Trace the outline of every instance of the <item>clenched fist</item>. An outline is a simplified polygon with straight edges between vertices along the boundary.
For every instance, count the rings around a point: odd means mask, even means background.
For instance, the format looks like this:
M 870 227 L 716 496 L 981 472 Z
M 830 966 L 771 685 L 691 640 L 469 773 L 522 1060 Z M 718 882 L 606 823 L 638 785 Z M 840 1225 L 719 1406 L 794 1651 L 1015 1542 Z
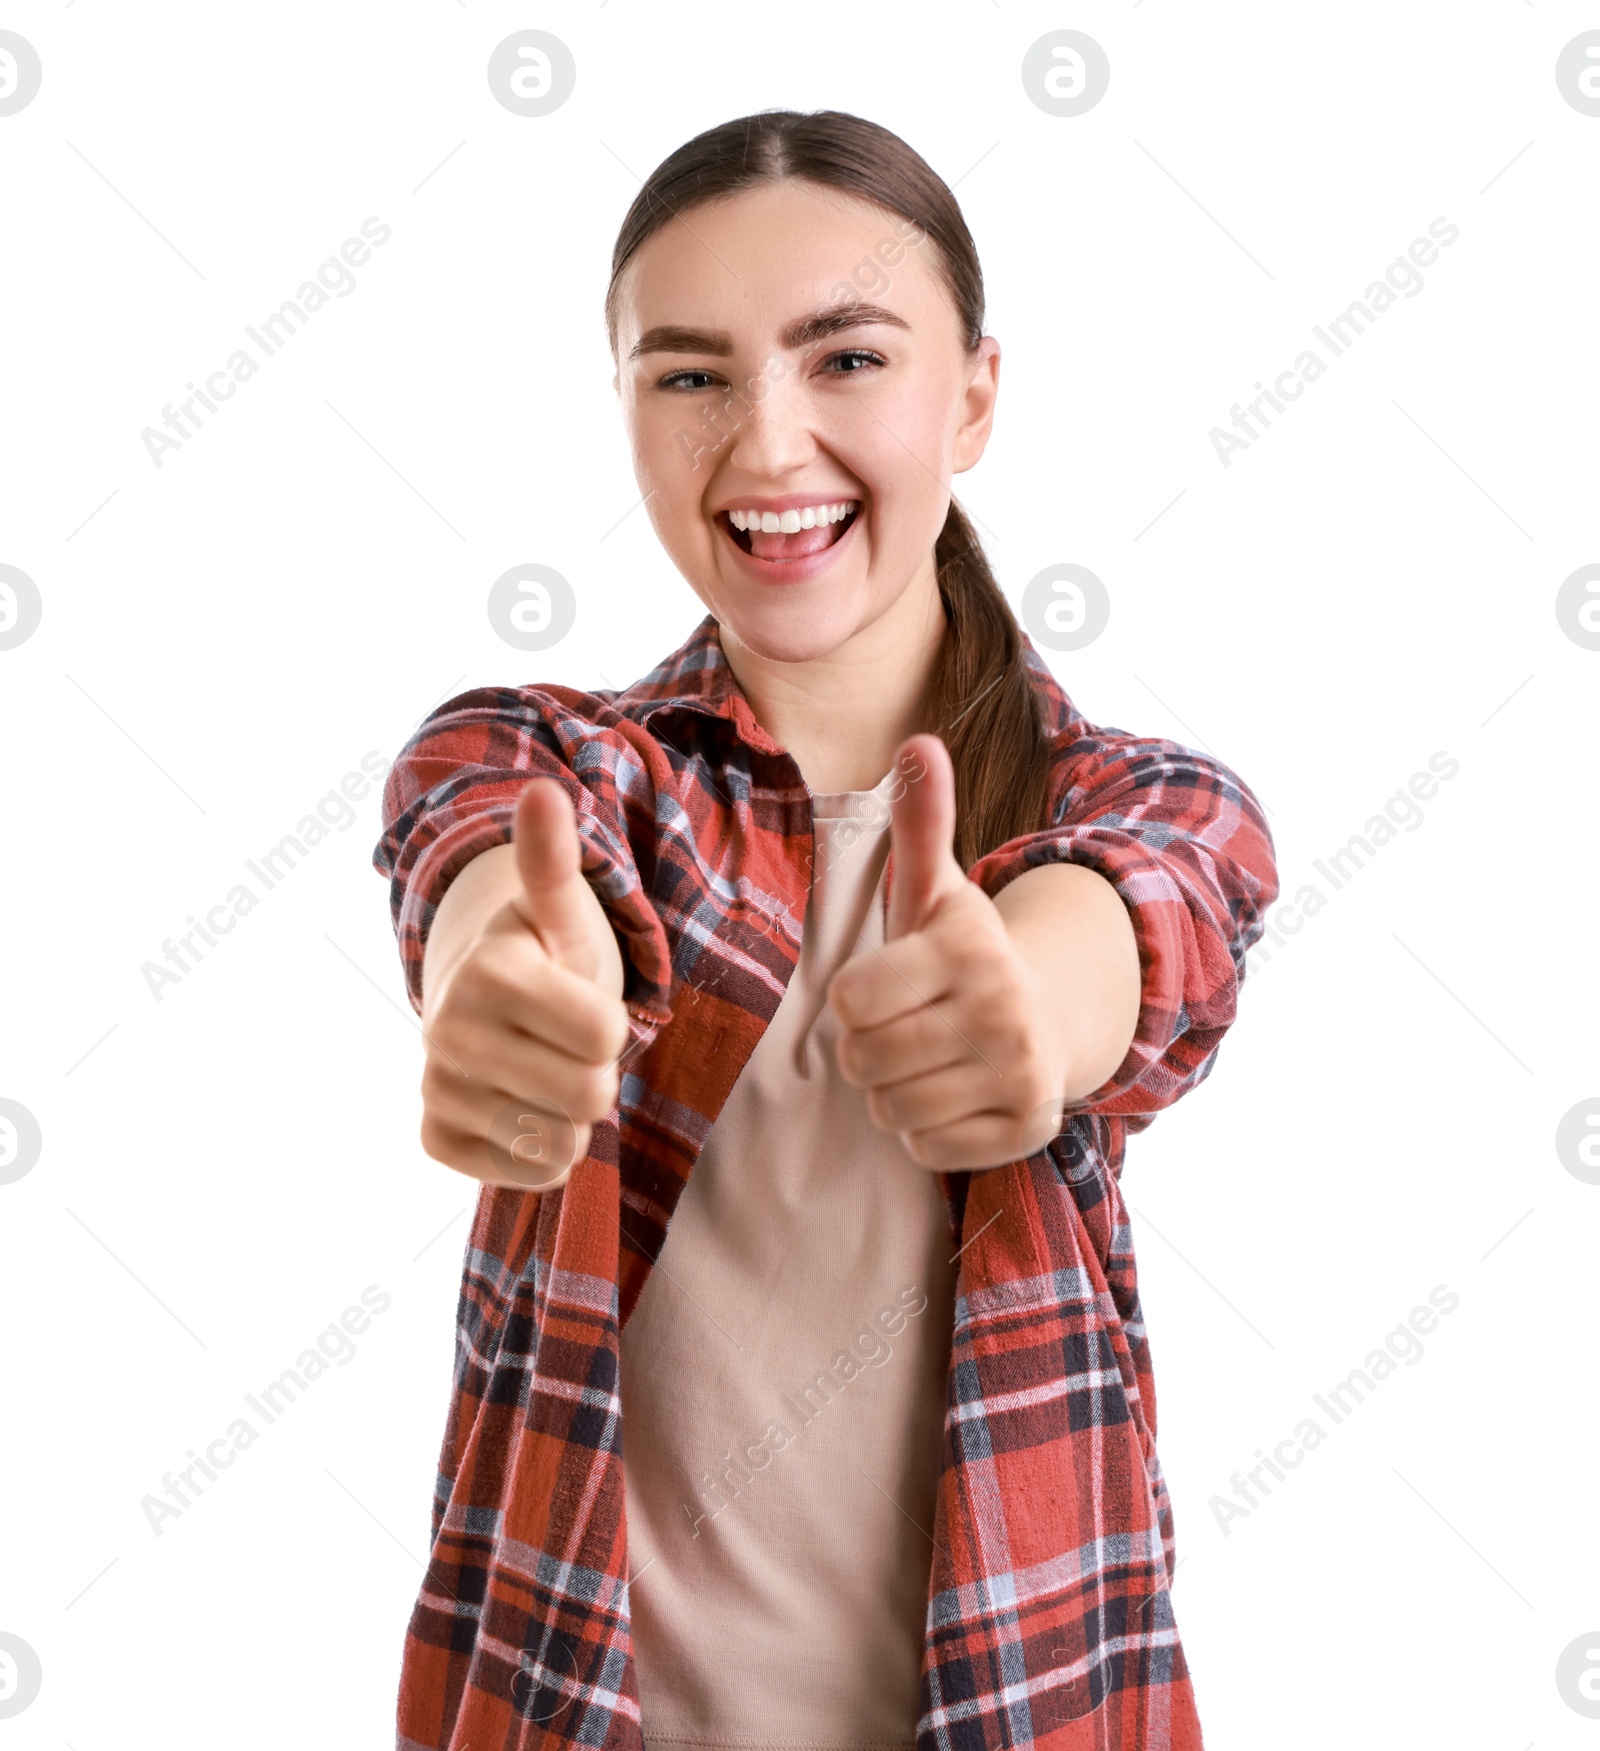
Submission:
M 952 762 L 941 738 L 924 732 L 906 740 L 898 751 L 900 771 L 922 770 L 892 801 L 891 838 L 893 866 L 884 949 L 863 949 L 830 980 L 827 999 L 842 1028 L 836 1047 L 843 1080 L 865 1091 L 868 1114 L 878 1129 L 897 1133 L 914 1161 L 937 1170 L 982 1169 L 1025 1157 L 1040 1149 L 1059 1129 L 1068 1080 L 1081 1063 L 1062 1023 L 1061 982 L 1018 941 L 1000 907 L 966 876 L 954 855 L 955 804 Z
M 433 924 L 425 973 L 422 1021 L 426 1042 L 421 1140 L 424 1151 L 447 1166 L 492 1185 L 544 1190 L 559 1186 L 587 1152 L 592 1129 L 617 1103 L 620 1085 L 617 1061 L 629 1041 L 621 953 L 601 906 L 582 873 L 574 806 L 559 782 L 542 777 L 529 782 L 516 803 L 512 842 L 475 857 L 448 890 Z

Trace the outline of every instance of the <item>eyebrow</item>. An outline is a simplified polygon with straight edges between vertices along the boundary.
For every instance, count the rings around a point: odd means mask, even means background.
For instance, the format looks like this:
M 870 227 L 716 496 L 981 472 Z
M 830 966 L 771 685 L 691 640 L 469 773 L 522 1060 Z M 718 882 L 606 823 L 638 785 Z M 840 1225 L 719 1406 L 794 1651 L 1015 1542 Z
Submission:
M 910 331 L 910 324 L 889 309 L 868 303 L 850 303 L 800 318 L 787 325 L 780 333 L 780 342 L 787 351 L 808 347 L 842 330 L 869 324 L 882 324 Z M 655 352 L 694 353 L 725 357 L 733 352 L 732 340 L 726 333 L 668 324 L 647 329 L 629 353 L 630 360 Z

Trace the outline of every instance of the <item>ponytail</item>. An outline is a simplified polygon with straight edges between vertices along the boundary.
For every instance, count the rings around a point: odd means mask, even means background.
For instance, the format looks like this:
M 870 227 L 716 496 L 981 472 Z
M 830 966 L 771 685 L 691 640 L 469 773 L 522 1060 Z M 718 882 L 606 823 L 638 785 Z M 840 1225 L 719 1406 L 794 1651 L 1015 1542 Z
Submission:
M 995 847 L 1049 825 L 1049 739 L 1040 704 L 1025 664 L 1021 632 L 967 517 L 953 498 L 935 550 L 939 590 L 948 624 L 941 655 L 925 701 L 924 722 L 945 742 L 953 762 L 956 797 L 955 857 L 965 871 Z

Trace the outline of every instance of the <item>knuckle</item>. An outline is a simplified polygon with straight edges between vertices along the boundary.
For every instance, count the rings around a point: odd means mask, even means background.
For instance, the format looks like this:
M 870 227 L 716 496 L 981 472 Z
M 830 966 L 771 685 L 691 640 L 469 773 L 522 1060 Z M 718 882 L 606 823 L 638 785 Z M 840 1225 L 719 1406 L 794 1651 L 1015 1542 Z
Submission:
M 429 1113 L 425 1113 L 421 1121 L 419 1134 L 421 1146 L 425 1154 L 444 1165 L 459 1169 L 459 1165 L 462 1158 L 458 1134 Z
M 944 1053 L 946 1046 L 957 1036 L 952 1034 L 952 1028 L 957 1029 L 957 1035 L 965 1035 L 974 1029 L 970 1015 L 963 1016 L 958 1005 L 946 1000 L 941 1000 L 942 1008 L 930 1004 L 919 1012 L 912 1040 L 913 1050 L 922 1058 L 932 1058 Z
M 929 1133 L 922 1132 L 909 1132 L 903 1139 L 903 1144 L 911 1158 L 920 1166 L 935 1166 L 938 1159 L 937 1147 Z
M 1023 1067 L 1023 1079 L 1027 1094 L 1027 1112 L 1038 1117 L 1046 1112 L 1055 1094 L 1059 1078 L 1051 1074 L 1040 1052 L 1036 1048 L 1027 1054 Z
M 842 972 L 834 977 L 827 990 L 827 1002 L 842 1025 L 848 1029 L 857 1022 L 857 986 L 859 982 L 853 973 L 848 979 Z
M 609 1019 L 609 1036 L 604 1043 L 607 1059 L 613 1062 L 619 1058 L 628 1046 L 632 1032 L 632 1020 L 625 1003 L 621 998 L 611 999 L 611 1009 Z
M 467 1030 L 466 1012 L 455 998 L 453 991 L 447 990 L 437 1007 L 427 1019 L 425 1037 L 430 1061 L 443 1052 L 458 1057 L 464 1046 L 464 1036 Z
M 1026 1027 L 1013 1020 L 999 1024 L 996 1030 L 997 1045 L 1005 1055 L 1006 1073 L 1015 1090 L 1014 1099 L 1034 1101 L 1042 1096 L 1043 1066 L 1038 1045 Z
M 462 960 L 445 996 L 446 1005 L 461 1016 L 492 1017 L 507 1014 L 525 1000 L 528 993 L 540 989 L 548 961 L 514 953 L 509 939 L 491 938 L 483 941 Z
M 430 1051 L 426 1058 L 420 1080 L 420 1090 L 425 1110 L 436 1113 L 444 1104 L 452 1085 L 452 1080 L 459 1082 L 460 1076 L 442 1055 Z
M 1014 1003 L 1010 992 L 997 985 L 988 985 L 974 995 L 974 1005 L 981 1023 L 991 1034 L 1009 1037 L 1017 1031 Z
M 972 928 L 970 918 L 952 916 L 946 939 L 948 952 L 956 967 L 969 979 L 984 970 L 989 959 L 989 950 L 980 933 Z
M 576 1000 L 564 1008 L 559 1036 L 568 1052 L 590 1064 L 603 1064 L 615 1058 L 626 1043 L 627 1012 L 620 1002 L 592 988 L 579 994 Z M 618 1030 L 624 1032 L 622 1042 L 613 1044 Z
M 605 1117 L 616 1102 L 620 1080 L 616 1067 L 608 1063 L 588 1067 L 577 1076 L 572 1091 L 573 1119 L 591 1123 Z
M 869 1067 L 866 1054 L 855 1035 L 846 1032 L 839 1037 L 836 1055 L 841 1075 L 848 1084 L 859 1087 L 864 1086 L 868 1079 Z
M 465 954 L 454 970 L 442 995 L 439 1018 L 442 1023 L 463 1013 L 477 1012 L 486 1007 L 497 978 L 495 957 L 481 944 Z
M 898 1129 L 901 1125 L 901 1114 L 898 1100 L 892 1091 L 881 1088 L 868 1088 L 866 1095 L 866 1104 L 869 1116 L 876 1125 L 884 1129 Z
M 1035 1147 L 1032 1134 L 1036 1128 L 1028 1114 L 1019 1116 L 1013 1115 L 1001 1127 L 1002 1144 L 1012 1156 L 1021 1156 L 1032 1152 Z
M 1046 1148 L 1058 1131 L 1047 1112 L 1036 1113 L 1033 1118 L 1025 1127 L 1018 1145 L 1018 1153 L 1030 1155 L 1035 1154 Z

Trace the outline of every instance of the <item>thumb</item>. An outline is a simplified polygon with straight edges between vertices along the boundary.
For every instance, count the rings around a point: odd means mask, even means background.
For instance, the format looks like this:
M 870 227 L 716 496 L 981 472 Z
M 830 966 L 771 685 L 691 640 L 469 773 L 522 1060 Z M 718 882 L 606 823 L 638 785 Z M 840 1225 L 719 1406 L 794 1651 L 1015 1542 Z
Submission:
M 921 732 L 904 741 L 897 752 L 896 770 L 900 780 L 891 805 L 889 904 L 884 940 L 889 941 L 923 928 L 943 898 L 964 886 L 967 879 L 954 855 L 955 811 L 954 771 L 948 751 L 939 736 Z
M 518 798 L 512 825 L 515 860 L 521 886 L 513 904 L 555 962 L 587 978 L 594 978 L 599 966 L 593 942 L 593 912 L 581 866 L 581 854 L 574 805 L 559 781 L 548 778 L 530 780 Z

